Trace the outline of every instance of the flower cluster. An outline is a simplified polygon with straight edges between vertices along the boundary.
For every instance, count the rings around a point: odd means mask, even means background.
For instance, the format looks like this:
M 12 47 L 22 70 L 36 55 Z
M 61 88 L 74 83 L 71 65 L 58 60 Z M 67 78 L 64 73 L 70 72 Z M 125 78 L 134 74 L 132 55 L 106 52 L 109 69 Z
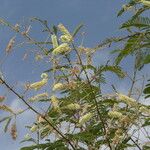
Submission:
M 72 36 L 69 32 L 65 27 L 63 24 L 60 24 L 59 23 L 58 28 L 63 34 L 60 38 L 61 41 L 63 42 L 67 42 L 68 43 L 73 41 L 73 37 Z
M 60 111 L 59 106 L 59 101 L 56 96 L 52 95 L 54 96 L 51 96 L 51 103 L 54 109 L 54 110 L 59 111 Z
M 79 122 L 80 127 L 82 125 L 88 121 L 93 117 L 93 114 L 90 112 L 86 114 L 81 117 L 80 116 Z
M 122 113 L 115 111 L 109 111 L 108 114 L 111 118 L 121 118 L 123 116 Z
M 58 47 L 58 43 L 57 36 L 53 34 L 51 37 L 52 42 L 53 46 L 53 48 L 57 48 Z
M 37 95 L 30 98 L 29 101 L 32 102 L 39 101 L 39 100 L 48 98 L 48 93 L 44 92 L 46 93 L 42 93 Z
M 45 73 L 44 72 L 41 76 L 42 80 L 31 84 L 29 86 L 30 89 L 38 90 L 45 85 L 46 85 L 46 84 L 48 81 L 48 75 Z
M 77 110 L 81 108 L 81 106 L 80 105 L 76 103 L 71 103 L 73 104 L 69 104 L 63 108 L 70 110 Z
M 143 106 L 141 106 L 139 110 L 141 112 L 145 114 L 146 114 L 150 115 L 150 110 L 147 108 Z
M 60 83 L 56 83 L 53 87 L 53 91 L 60 90 L 66 89 L 64 88 L 66 87 L 65 84 Z
M 14 112 L 9 106 L 5 105 L 0 105 L 0 110 L 1 110 L 12 113 L 13 115 L 14 113 Z
M 143 3 L 143 5 L 150 7 L 150 1 L 146 0 L 142 0 L 139 2 Z
M 38 126 L 34 124 L 30 129 L 31 132 L 33 132 L 37 131 L 38 127 Z
M 46 84 L 48 80 L 46 79 L 42 79 L 41 81 L 30 84 L 30 89 L 38 90 L 45 85 L 46 85 Z
M 64 54 L 62 53 L 70 52 L 71 49 L 67 43 L 62 43 L 62 44 L 58 46 L 58 47 L 54 49 L 52 53 L 54 54 L 52 55 Z
M 120 101 L 123 102 L 132 107 L 136 107 L 137 105 L 136 99 L 135 101 L 134 99 L 122 94 L 119 93 L 117 94 Z

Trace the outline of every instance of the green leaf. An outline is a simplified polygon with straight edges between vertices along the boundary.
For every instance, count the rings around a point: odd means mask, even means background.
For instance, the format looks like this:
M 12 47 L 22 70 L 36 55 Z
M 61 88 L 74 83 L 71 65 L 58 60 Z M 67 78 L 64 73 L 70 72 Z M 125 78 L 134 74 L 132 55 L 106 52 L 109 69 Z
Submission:
M 146 64 L 150 63 L 150 55 L 146 55 L 148 56 L 145 56 L 144 60 L 144 64 Z
M 143 36 L 138 35 L 134 34 L 136 35 L 131 36 L 127 41 L 124 48 L 121 50 L 117 57 L 115 61 L 116 65 L 118 65 L 121 61 L 123 59 L 128 56 L 128 55 L 133 53 L 135 51 L 140 48 L 140 44 L 139 44 L 142 39 Z
M 103 41 L 95 47 L 93 49 L 97 50 L 104 47 L 108 45 L 110 46 L 113 42 L 115 43 L 120 41 L 122 38 L 120 37 L 110 37 L 112 38 L 108 38 Z
M 72 35 L 74 38 L 80 30 L 84 25 L 83 24 L 79 24 L 74 31 Z
M 145 98 L 149 98 L 150 96 L 150 83 L 148 83 L 145 88 L 143 92 L 146 96 Z M 147 81 L 150 82 L 150 80 Z
M 150 126 L 150 118 L 146 118 L 144 124 L 143 123 L 142 127 L 149 126 Z
M 150 19 L 147 17 L 143 17 L 139 16 L 133 19 L 131 19 L 126 22 L 122 24 L 121 29 L 124 28 L 134 27 L 139 28 L 146 27 L 150 27 Z
M 30 139 L 25 139 L 19 142 L 21 143 L 28 142 L 32 142 L 36 144 L 36 140 L 32 138 L 28 138 Z
M 143 148 L 143 150 L 150 150 L 150 146 L 144 145 Z
M 121 70 L 121 67 L 117 66 L 108 66 L 108 65 L 100 67 L 99 72 L 102 72 L 100 73 L 109 71 L 115 73 L 118 77 L 123 78 L 125 77 L 125 73 Z
M 4 132 L 7 132 L 9 124 L 10 124 L 11 120 L 11 118 L 7 118 L 9 119 L 6 119 L 6 122 L 4 126 Z
M 0 118 L 0 123 L 10 118 L 11 117 L 5 117 L 1 119 Z
M 58 30 L 56 26 L 54 24 L 53 29 L 53 31 L 56 36 L 58 31 Z
M 132 0 L 127 4 L 126 3 L 125 7 L 128 8 L 135 5 L 136 3 L 136 2 Z M 118 12 L 117 17 L 118 15 L 118 17 L 122 15 L 127 9 L 123 8 Z
M 55 67 L 55 71 L 56 70 L 67 69 L 71 68 L 67 65 L 63 65 L 61 66 L 59 65 Z M 52 72 L 54 69 L 52 68 L 49 69 L 43 72 Z
M 63 142 L 64 141 L 58 140 L 60 141 L 57 141 L 53 143 L 47 143 L 41 144 L 33 145 L 26 147 L 21 148 L 20 150 L 38 150 L 36 149 L 45 150 L 70 150 L 67 148 L 66 147 Z

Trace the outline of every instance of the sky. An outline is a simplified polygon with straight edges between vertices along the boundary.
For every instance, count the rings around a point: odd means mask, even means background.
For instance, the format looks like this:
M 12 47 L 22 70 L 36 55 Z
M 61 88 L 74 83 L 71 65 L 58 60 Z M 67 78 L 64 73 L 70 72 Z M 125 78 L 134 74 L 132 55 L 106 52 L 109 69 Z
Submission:
M 28 20 L 32 17 L 37 17 L 48 21 L 50 25 L 57 25 L 58 23 L 62 23 L 66 26 L 72 31 L 78 24 L 82 23 L 85 25 L 84 29 L 86 33 L 85 42 L 84 42 L 87 46 L 92 47 L 99 43 L 101 41 L 108 37 L 118 35 L 122 35 L 126 33 L 118 29 L 121 23 L 126 20 L 130 16 L 124 15 L 118 18 L 117 13 L 126 0 L 0 0 L 0 18 L 4 18 L 9 22 L 13 24 L 20 23 L 25 23 L 29 24 Z M 15 33 L 11 32 L 8 28 L 0 26 L 0 60 L 5 60 L 0 62 L 0 67 L 5 77 L 7 77 L 7 81 L 12 84 L 17 83 L 16 89 L 20 92 L 23 85 L 26 81 L 32 81 L 39 80 L 40 75 L 48 66 L 37 64 L 32 60 L 33 56 L 31 55 L 28 59 L 28 61 L 21 61 L 26 51 L 30 49 L 30 47 L 26 47 L 16 48 L 14 52 L 5 59 L 5 55 L 4 51 L 6 46 L 8 42 L 11 37 L 15 36 Z M 19 140 L 13 141 L 8 133 L 4 134 L 2 130 L 2 125 L 0 125 L 0 150 L 19 150 L 20 145 Z M 18 122 L 19 138 L 17 139 L 21 139 L 27 130 L 24 129 L 24 126 L 33 119 L 33 115 L 28 111 L 22 116 L 18 118 Z M 7 91 L 8 97 L 7 103 L 11 105 L 15 109 L 19 109 L 22 107 L 22 103 L 13 95 L 10 96 Z M 96 64 L 100 64 L 104 62 L 111 57 L 108 53 L 104 51 L 103 53 L 99 53 L 95 56 Z M 38 37 L 39 40 L 43 38 L 39 31 L 40 27 L 35 24 L 31 28 L 33 37 Z M 116 87 L 125 92 L 129 85 L 123 83 L 128 82 L 129 81 L 121 81 L 114 77 L 114 81 L 120 82 Z M 126 62 L 122 64 L 126 70 L 131 67 L 132 58 L 128 59 L 129 65 L 125 66 Z M 4 93 L 7 89 L 0 87 L 0 93 Z M 108 73 L 107 77 L 109 81 L 113 79 L 108 77 L 110 76 Z M 1 62 L 5 62 L 2 64 L 1 66 Z

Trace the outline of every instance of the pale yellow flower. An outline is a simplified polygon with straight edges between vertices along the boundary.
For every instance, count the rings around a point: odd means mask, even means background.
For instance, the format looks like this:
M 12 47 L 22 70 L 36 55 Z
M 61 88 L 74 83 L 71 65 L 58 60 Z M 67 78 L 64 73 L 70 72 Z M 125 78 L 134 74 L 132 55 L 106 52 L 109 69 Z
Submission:
M 65 85 L 61 83 L 56 83 L 53 87 L 53 91 L 59 90 L 63 90 L 65 87 Z
M 141 3 L 143 3 L 143 5 L 150 7 L 150 1 L 146 0 L 141 0 Z
M 67 43 L 64 43 L 58 46 L 58 47 L 54 49 L 52 53 L 55 55 L 62 54 L 63 53 L 70 52 L 71 49 Z
M 64 42 L 68 43 L 73 41 L 73 40 L 72 36 L 68 35 L 62 35 L 60 38 L 61 42 L 63 42 L 66 43 Z
M 111 118 L 119 118 L 123 117 L 122 113 L 115 111 L 109 111 L 108 114 Z
M 132 107 L 136 107 L 137 105 L 137 104 L 136 100 L 125 95 L 119 93 L 117 94 L 120 101 L 123 102 Z
M 57 48 L 58 46 L 57 36 L 56 35 L 52 35 L 51 38 L 53 46 L 53 48 Z
M 76 103 L 71 103 L 73 104 L 69 104 L 63 108 L 70 110 L 77 110 L 81 108 L 80 105 Z
M 38 127 L 37 125 L 33 125 L 30 129 L 31 132 L 33 132 L 37 131 Z
M 140 112 L 147 114 L 149 114 L 150 116 L 150 109 L 147 108 L 143 106 L 141 106 L 139 110 L 140 110 Z
M 52 95 L 54 96 L 51 96 L 51 103 L 54 109 L 54 110 L 59 111 L 60 111 L 59 106 L 59 101 L 56 96 Z
M 29 88 L 31 89 L 38 90 L 42 87 L 47 84 L 48 80 L 49 79 L 41 79 L 43 80 L 30 84 Z
M 70 33 L 69 32 L 63 24 L 59 24 L 58 27 L 58 28 L 63 34 L 70 35 Z
M 32 97 L 28 100 L 31 102 L 33 102 L 43 99 L 47 99 L 48 97 L 48 93 L 44 92 L 46 93 L 42 93 Z
M 79 119 L 79 125 L 81 126 L 82 125 L 91 119 L 93 115 L 92 113 L 88 113 L 84 115 Z
M 63 24 L 59 24 L 58 26 L 59 30 L 64 34 L 60 37 L 60 40 L 63 42 L 67 42 L 68 43 L 73 41 L 73 37 L 72 36 L 69 32 L 65 27 Z
M 9 106 L 5 105 L 0 105 L 0 110 L 1 110 L 15 114 L 14 113 L 14 112 Z

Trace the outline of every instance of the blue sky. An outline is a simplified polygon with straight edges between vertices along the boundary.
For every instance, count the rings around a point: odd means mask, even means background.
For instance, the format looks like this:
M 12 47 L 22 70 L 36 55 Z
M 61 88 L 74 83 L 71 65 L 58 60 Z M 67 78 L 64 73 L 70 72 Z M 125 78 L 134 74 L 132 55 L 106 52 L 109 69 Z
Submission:
M 84 29 L 86 32 L 85 44 L 90 47 L 92 47 L 107 37 L 124 34 L 124 32 L 117 30 L 123 20 L 124 22 L 128 17 L 128 15 L 124 15 L 117 19 L 117 12 L 126 1 L 127 0 L 0 0 L 0 17 L 5 19 L 13 24 L 25 22 L 32 17 L 38 17 L 42 19 L 48 20 L 49 24 L 52 25 L 62 23 L 72 30 L 80 23 L 86 24 Z M 31 49 L 28 47 L 24 47 L 15 49 L 16 52 L 12 53 L 5 61 L 1 68 L 8 81 L 13 84 L 17 81 L 20 85 L 16 87 L 20 91 L 22 84 L 26 81 L 34 80 L 38 80 L 41 72 L 48 68 L 47 66 L 36 64 L 35 63 L 32 56 L 28 58 L 28 61 L 22 61 L 22 58 L 26 50 Z M 18 140 L 13 142 L 9 134 L 3 134 L 2 130 L 2 126 L 0 124 L 0 150 L 19 150 L 20 145 Z M 0 26 L 0 59 L 4 58 L 4 50 L 10 38 L 16 35 L 7 28 Z M 19 117 L 18 121 L 19 135 L 19 139 L 23 138 L 23 134 L 25 133 L 24 126 L 34 117 L 30 115 L 30 112 L 28 112 L 23 116 Z M 14 96 L 7 95 L 10 98 L 7 103 L 11 104 L 16 110 L 23 104 Z M 96 57 L 95 56 L 97 64 L 104 62 L 105 58 L 110 58 L 110 55 L 105 52 L 102 54 L 99 53 Z M 39 26 L 34 25 L 32 28 L 33 32 L 33 36 L 41 39 L 39 30 Z M 122 80 L 118 86 L 122 91 L 126 90 L 127 86 Z M 1 88 L 0 93 L 6 92 L 4 88 Z M 133 66 L 125 66 L 125 62 L 124 65 L 125 70 Z M 132 62 L 132 59 L 128 59 L 129 62 Z M 115 77 L 115 81 L 117 80 Z

